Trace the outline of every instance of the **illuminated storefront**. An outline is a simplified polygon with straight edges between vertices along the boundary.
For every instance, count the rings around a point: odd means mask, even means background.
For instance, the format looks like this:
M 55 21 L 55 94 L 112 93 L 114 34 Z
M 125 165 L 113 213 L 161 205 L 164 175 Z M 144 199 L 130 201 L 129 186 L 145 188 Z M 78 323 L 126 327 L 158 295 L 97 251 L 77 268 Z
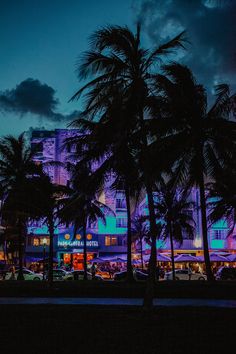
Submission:
M 83 257 L 84 237 L 82 234 L 78 233 L 74 236 L 72 231 L 69 232 L 58 234 L 57 251 L 58 263 L 65 266 L 72 267 L 76 270 L 83 269 Z M 88 262 L 98 255 L 98 250 L 99 246 L 98 239 L 98 235 L 90 233 L 87 233 L 86 237 L 87 255 Z

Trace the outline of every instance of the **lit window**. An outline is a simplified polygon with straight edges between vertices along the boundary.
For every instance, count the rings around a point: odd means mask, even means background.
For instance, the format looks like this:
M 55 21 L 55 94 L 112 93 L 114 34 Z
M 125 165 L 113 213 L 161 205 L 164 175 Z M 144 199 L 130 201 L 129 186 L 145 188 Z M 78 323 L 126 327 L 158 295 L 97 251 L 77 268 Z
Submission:
M 116 236 L 105 236 L 105 246 L 116 246 L 118 244 L 118 240 Z
M 44 244 L 44 240 L 46 240 L 46 244 L 44 245 L 49 246 L 50 242 L 50 239 L 47 237 L 41 237 L 40 240 L 40 245 L 43 246 Z
M 40 244 L 40 240 L 38 238 L 34 238 L 33 241 L 33 246 L 39 246 Z
M 113 236 L 111 238 L 111 245 L 113 246 L 117 245 L 117 237 Z
M 110 241 L 111 237 L 109 236 L 105 236 L 105 244 L 106 246 L 110 246 Z

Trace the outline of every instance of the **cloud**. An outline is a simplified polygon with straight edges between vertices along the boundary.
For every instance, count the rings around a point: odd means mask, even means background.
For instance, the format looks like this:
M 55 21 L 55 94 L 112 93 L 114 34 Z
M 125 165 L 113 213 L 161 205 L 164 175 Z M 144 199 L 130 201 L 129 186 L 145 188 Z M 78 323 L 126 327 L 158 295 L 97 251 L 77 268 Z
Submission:
M 136 7 L 136 18 L 142 22 L 143 28 L 153 45 L 157 45 L 161 42 L 165 41 L 176 35 L 181 31 L 185 29 L 187 32 L 187 36 L 191 44 L 187 46 L 187 51 L 181 54 L 181 62 L 191 67 L 198 80 L 210 88 L 215 84 L 222 82 L 230 83 L 236 89 L 236 1 L 230 0 L 142 0 L 138 9 Z
M 48 120 L 54 122 L 70 121 L 77 116 L 78 116 L 79 112 L 75 111 L 67 115 L 59 113 L 55 111 L 59 103 L 58 99 L 55 98 L 55 90 L 51 87 L 46 84 L 41 83 L 39 80 L 28 78 L 20 83 L 13 89 L 0 92 L 0 110 L 7 112 L 12 112 L 22 115 L 29 113 L 37 115 L 42 118 L 44 117 Z

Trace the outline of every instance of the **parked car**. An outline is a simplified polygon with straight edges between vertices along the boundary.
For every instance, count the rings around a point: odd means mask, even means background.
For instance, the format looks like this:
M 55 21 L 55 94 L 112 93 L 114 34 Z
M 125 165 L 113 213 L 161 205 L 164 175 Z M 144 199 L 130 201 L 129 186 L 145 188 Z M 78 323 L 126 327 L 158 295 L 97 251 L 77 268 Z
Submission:
M 189 270 L 187 269 L 176 269 L 175 272 L 175 279 L 178 280 L 189 280 Z M 198 280 L 203 281 L 207 279 L 206 275 L 202 273 L 193 273 L 192 271 L 190 278 L 190 280 Z M 172 271 L 165 273 L 164 280 L 173 280 L 173 276 Z
M 76 271 L 68 272 L 64 280 L 83 280 L 84 278 L 84 271 L 82 270 L 74 270 Z M 99 281 L 103 280 L 102 276 L 96 274 L 94 278 L 94 280 L 99 280 Z M 89 272 L 87 272 L 87 278 L 88 280 L 92 280 L 93 278 L 91 273 Z
M 43 280 L 43 275 L 39 273 L 35 273 L 27 269 L 23 269 L 23 272 L 24 280 L 31 280 L 38 281 Z M 5 280 L 12 280 L 12 272 L 7 272 L 5 276 Z M 17 280 L 18 275 L 19 271 L 20 270 L 16 270 L 15 273 L 15 280 Z
M 148 277 L 148 274 L 145 273 L 138 270 L 134 270 L 133 272 L 134 276 L 134 279 L 138 281 L 146 281 Z M 117 281 L 124 281 L 126 279 L 127 275 L 127 271 L 124 271 L 120 272 L 114 273 L 114 280 Z
M 236 281 L 236 268 L 232 267 L 224 267 L 226 266 L 222 267 L 217 271 L 216 276 L 215 275 L 216 280 L 231 280 Z
M 7 273 L 10 272 L 11 272 L 12 266 L 13 265 L 11 265 L 0 263 L 0 280 L 4 280 Z
M 62 269 L 53 269 L 53 281 L 64 281 L 68 275 L 70 273 Z M 46 274 L 46 279 L 48 279 L 48 271 Z

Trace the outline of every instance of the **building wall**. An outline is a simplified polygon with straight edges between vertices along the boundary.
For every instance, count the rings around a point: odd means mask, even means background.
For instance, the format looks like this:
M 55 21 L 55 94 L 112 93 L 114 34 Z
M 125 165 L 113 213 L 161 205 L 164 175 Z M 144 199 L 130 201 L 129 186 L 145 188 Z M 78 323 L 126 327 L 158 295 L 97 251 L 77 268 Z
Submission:
M 89 232 L 96 233 L 99 237 L 99 242 L 98 253 L 111 252 L 125 252 L 126 248 L 126 227 L 127 221 L 124 194 L 120 191 L 113 192 L 108 188 L 112 181 L 112 175 L 99 198 L 103 202 L 113 211 L 106 216 L 106 225 L 100 221 L 95 225 L 91 226 Z M 54 131 L 34 131 L 31 140 L 32 145 L 40 144 L 41 149 L 37 154 L 35 160 L 41 163 L 52 161 L 56 161 L 64 163 L 67 162 L 71 152 L 61 148 L 66 138 L 79 134 L 79 130 L 57 129 Z M 228 228 L 226 222 L 222 221 L 210 227 L 208 234 L 210 250 L 225 250 L 236 249 L 236 242 L 233 237 L 227 237 Z M 196 224 L 196 233 L 193 240 L 184 240 L 182 245 L 175 244 L 175 249 L 186 251 L 193 250 L 198 251 L 202 250 L 201 229 L 201 217 L 199 205 L 199 193 L 197 189 L 193 188 L 191 194 L 191 199 L 196 202 L 196 209 L 192 211 Z M 67 185 L 69 178 L 67 171 L 62 167 L 48 166 L 44 168 L 54 183 Z M 144 193 L 143 199 L 138 208 L 140 214 L 148 215 L 147 200 Z M 114 236 L 119 240 L 117 245 L 106 246 L 105 242 L 106 236 Z M 157 241 L 157 247 L 163 251 L 171 249 L 168 240 L 165 242 L 161 241 Z M 37 227 L 30 231 L 34 233 L 40 232 L 40 228 Z M 145 244 L 144 248 L 148 253 L 150 246 Z M 68 231 L 59 228 L 58 233 Z

